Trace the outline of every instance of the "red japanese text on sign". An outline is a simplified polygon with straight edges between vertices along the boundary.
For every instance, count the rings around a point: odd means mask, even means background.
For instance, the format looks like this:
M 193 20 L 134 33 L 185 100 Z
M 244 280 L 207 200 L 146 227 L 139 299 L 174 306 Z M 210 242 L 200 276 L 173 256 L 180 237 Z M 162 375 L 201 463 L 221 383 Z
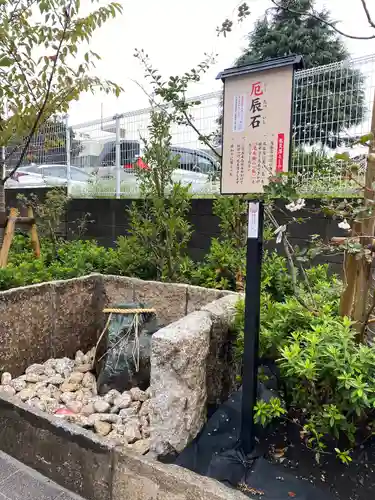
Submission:
M 284 158 L 285 137 L 285 133 L 279 133 L 277 137 L 277 147 L 276 168 L 276 173 L 280 173 L 283 172 Z

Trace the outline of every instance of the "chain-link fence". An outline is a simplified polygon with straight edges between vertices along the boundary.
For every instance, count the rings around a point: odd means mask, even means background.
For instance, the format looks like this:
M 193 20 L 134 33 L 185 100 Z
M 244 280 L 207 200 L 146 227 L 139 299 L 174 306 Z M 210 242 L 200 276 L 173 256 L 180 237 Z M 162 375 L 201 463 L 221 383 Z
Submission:
M 67 134 L 73 135 L 73 131 L 67 127 L 67 117 L 55 117 L 49 120 L 39 128 L 39 132 L 32 136 L 21 164 L 23 166 L 31 163 L 42 164 L 57 164 L 66 165 L 67 157 Z M 27 136 L 23 139 L 19 138 L 12 138 L 5 149 L 4 147 L 2 153 L 8 168 L 14 167 L 18 164 L 24 149 L 27 143 Z M 78 143 L 71 142 L 72 153 L 75 153 L 74 148 L 79 147 Z
M 293 115 L 293 146 L 291 171 L 299 191 L 309 194 L 324 194 L 328 193 L 342 195 L 353 193 L 363 187 L 367 161 L 368 147 L 361 144 L 361 137 L 371 132 L 371 121 L 375 87 L 375 55 L 296 72 L 295 78 L 295 91 Z M 349 176 L 348 162 L 337 158 L 337 152 L 341 155 L 345 152 L 349 153 L 351 168 L 356 165 Z
M 80 145 L 78 154 L 71 158 L 71 164 L 95 174 L 96 182 L 90 186 L 84 194 L 90 194 L 98 196 L 136 196 L 139 190 L 134 168 L 134 162 L 142 156 L 143 145 L 149 138 L 149 130 L 151 107 L 115 116 L 111 118 L 97 120 L 77 125 L 72 127 L 74 140 L 79 141 Z M 217 156 L 206 146 L 199 141 L 199 134 L 210 134 L 213 129 L 219 129 L 218 119 L 219 115 L 219 110 L 218 106 L 220 94 L 216 92 L 191 99 L 200 101 L 200 105 L 192 108 L 191 113 L 191 120 L 197 128 L 196 132 L 191 126 L 172 124 L 170 132 L 172 139 L 171 153 L 179 157 L 178 169 L 173 174 L 174 180 L 187 184 L 191 184 L 193 194 L 211 194 L 219 192 L 218 172 L 221 166 Z
M 371 118 L 375 87 L 375 55 L 373 55 L 297 72 L 295 76 L 295 90 L 293 112 L 293 136 L 292 159 L 290 169 L 297 187 L 301 193 L 314 195 L 327 194 L 346 195 L 354 192 L 363 184 L 366 167 L 368 148 L 358 142 L 359 137 L 371 131 Z M 146 108 L 69 127 L 65 118 L 57 118 L 46 123 L 31 141 L 24 163 L 31 163 L 69 166 L 73 193 L 89 196 L 135 196 L 139 190 L 133 166 L 136 159 L 142 157 L 143 141 L 149 139 L 150 108 Z M 219 192 L 218 171 L 220 167 L 215 153 L 199 140 L 199 136 L 213 134 L 213 146 L 220 154 L 220 127 L 222 107 L 221 102 L 222 92 L 215 92 L 190 99 L 201 103 L 191 108 L 191 126 L 174 124 L 171 129 L 172 145 L 172 154 L 179 156 L 179 166 L 174 175 L 174 179 L 191 184 L 193 192 L 199 195 Z M 11 144 L 5 151 L 7 167 L 12 167 L 17 163 L 23 144 Z M 359 168 L 350 180 L 347 174 L 347 162 L 337 159 L 336 154 L 347 151 Z M 81 168 L 94 177 L 95 181 L 82 188 Z

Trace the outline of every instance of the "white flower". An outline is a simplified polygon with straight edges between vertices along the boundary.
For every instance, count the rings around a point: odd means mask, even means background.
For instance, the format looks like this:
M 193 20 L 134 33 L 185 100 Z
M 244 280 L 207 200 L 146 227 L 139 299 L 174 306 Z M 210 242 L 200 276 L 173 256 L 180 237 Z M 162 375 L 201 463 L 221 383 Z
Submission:
M 286 225 L 281 225 L 283 226 L 279 226 L 274 232 L 274 235 L 276 235 L 276 244 L 277 244 L 281 243 L 283 236 L 283 234 L 286 230 Z
M 290 203 L 286 205 L 286 209 L 292 212 L 294 212 L 300 210 L 305 207 L 305 200 L 303 199 L 298 199 L 297 201 L 293 202 Z
M 345 218 L 343 221 L 338 224 L 338 227 L 341 229 L 346 230 L 350 230 L 351 228 L 351 227 Z

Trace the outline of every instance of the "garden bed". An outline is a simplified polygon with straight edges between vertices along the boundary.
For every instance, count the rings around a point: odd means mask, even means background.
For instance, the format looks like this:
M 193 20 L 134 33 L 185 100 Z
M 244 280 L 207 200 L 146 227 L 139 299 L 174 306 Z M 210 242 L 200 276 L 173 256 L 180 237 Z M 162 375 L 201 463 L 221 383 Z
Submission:
M 270 462 L 280 467 L 280 480 L 282 480 L 282 472 L 294 474 L 302 480 L 308 481 L 316 485 L 319 489 L 329 492 L 335 500 L 370 500 L 374 499 L 375 483 L 375 439 L 368 440 L 352 453 L 353 462 L 349 465 L 344 465 L 337 458 L 333 448 L 328 447 L 325 453 L 321 454 L 317 463 L 315 453 L 308 449 L 300 437 L 301 427 L 295 422 L 285 422 L 284 424 L 277 426 L 273 432 L 261 442 L 259 449 L 264 453 Z

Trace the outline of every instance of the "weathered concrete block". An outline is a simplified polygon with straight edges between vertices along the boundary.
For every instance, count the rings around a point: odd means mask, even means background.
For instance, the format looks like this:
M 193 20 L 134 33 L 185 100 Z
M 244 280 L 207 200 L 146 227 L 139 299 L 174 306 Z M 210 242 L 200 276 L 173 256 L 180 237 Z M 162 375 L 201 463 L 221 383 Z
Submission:
M 187 293 L 187 285 L 182 284 L 166 283 L 134 279 L 134 301 L 146 304 L 147 305 L 156 309 L 156 313 L 159 320 L 160 324 L 167 325 L 177 320 L 186 315 Z
M 200 287 L 198 286 L 187 286 L 187 314 L 195 311 L 201 309 L 205 305 L 209 303 L 217 300 L 231 292 Z
M 103 322 L 103 317 L 102 310 L 104 306 L 102 295 L 98 293 L 102 283 L 100 275 L 93 275 L 83 278 L 79 278 L 68 280 L 51 282 L 55 292 L 55 306 L 54 327 L 52 331 L 52 339 L 51 346 L 52 352 L 51 357 L 61 357 L 63 356 L 72 357 L 78 349 L 85 350 L 91 348 L 100 332 Z
M 212 325 L 209 313 L 204 311 L 192 313 L 184 318 L 160 330 L 153 335 L 151 353 L 151 391 L 153 400 L 150 417 L 152 444 L 150 448 L 158 454 L 163 454 L 171 447 L 180 453 L 198 433 L 205 422 L 206 399 L 207 395 L 206 385 L 207 358 L 209 351 L 210 333 Z
M 13 289 L 0 293 L 0 372 L 5 370 L 11 372 L 13 376 L 21 375 L 28 365 L 48 359 L 51 351 L 51 333 L 54 329 L 55 315 L 55 289 L 51 283 Z
M 103 283 L 104 287 L 105 301 L 105 306 L 116 303 L 133 303 L 134 299 L 134 279 L 126 277 L 118 276 L 114 276 L 102 276 Z
M 233 326 L 236 310 L 236 305 L 241 295 L 239 294 L 229 294 L 220 299 L 205 305 L 201 310 L 209 313 L 212 323 L 209 354 L 207 362 L 207 398 L 208 404 L 219 404 L 226 400 L 235 387 L 235 381 L 237 370 L 237 366 L 233 357 Z
M 114 450 L 114 472 L 113 477 L 112 500 L 243 500 L 250 498 L 237 491 L 226 487 L 218 482 L 208 478 L 200 476 L 188 470 L 172 465 L 167 465 L 152 461 L 144 457 L 137 457 L 127 453 Z

